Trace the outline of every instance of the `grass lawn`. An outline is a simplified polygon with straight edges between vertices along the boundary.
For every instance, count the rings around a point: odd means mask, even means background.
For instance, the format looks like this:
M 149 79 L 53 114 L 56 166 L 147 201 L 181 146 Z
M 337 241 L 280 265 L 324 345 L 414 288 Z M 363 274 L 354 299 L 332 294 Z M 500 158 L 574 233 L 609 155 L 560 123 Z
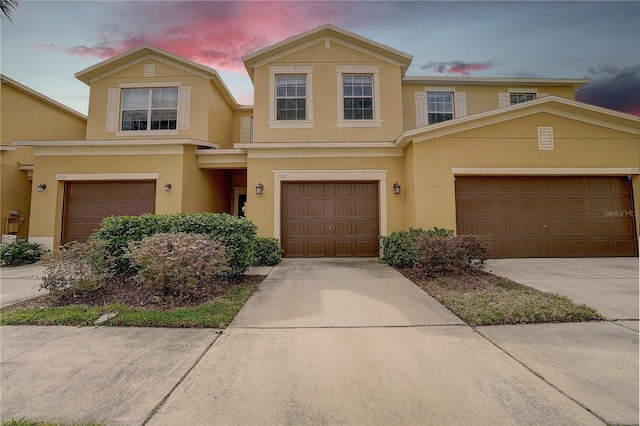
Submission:
M 576 304 L 565 296 L 553 293 L 546 293 L 501 277 L 479 271 L 472 273 L 434 277 L 424 276 L 414 269 L 399 269 L 401 273 L 441 303 L 468 324 L 472 326 L 489 325 L 540 323 L 597 321 L 606 320 L 596 309 L 583 304 Z
M 112 312 L 117 312 L 116 316 L 109 320 L 106 324 L 116 326 L 161 327 L 190 328 L 225 328 L 230 322 L 255 290 L 259 282 L 256 278 L 265 278 L 253 276 L 244 283 L 229 286 L 223 294 L 198 304 L 170 309 L 163 309 L 152 304 L 142 307 L 135 307 L 118 302 L 94 304 L 70 303 L 59 306 L 54 306 L 60 303 L 55 296 L 47 295 L 16 305 L 1 309 L 0 325 L 70 325 L 81 326 L 92 325 L 101 315 Z

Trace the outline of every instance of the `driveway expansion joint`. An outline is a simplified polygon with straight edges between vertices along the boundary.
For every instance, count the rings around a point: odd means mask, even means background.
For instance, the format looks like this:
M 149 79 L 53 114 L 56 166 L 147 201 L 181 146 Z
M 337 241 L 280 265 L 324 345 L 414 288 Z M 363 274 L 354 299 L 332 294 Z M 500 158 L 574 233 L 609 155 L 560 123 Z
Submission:
M 402 325 L 377 325 L 343 326 L 231 326 L 227 329 L 234 330 L 286 330 L 309 329 L 374 329 L 397 328 L 423 328 L 446 327 L 454 326 L 461 327 L 468 327 L 468 324 L 454 323 L 448 323 L 446 324 L 424 324 Z
M 219 330 L 210 344 L 205 348 L 201 354 L 182 376 L 175 384 L 159 403 L 152 409 L 141 424 L 140 426 L 146 425 L 160 409 L 166 402 L 173 393 L 184 381 L 191 372 L 199 363 L 214 344 L 223 333 L 223 330 Z

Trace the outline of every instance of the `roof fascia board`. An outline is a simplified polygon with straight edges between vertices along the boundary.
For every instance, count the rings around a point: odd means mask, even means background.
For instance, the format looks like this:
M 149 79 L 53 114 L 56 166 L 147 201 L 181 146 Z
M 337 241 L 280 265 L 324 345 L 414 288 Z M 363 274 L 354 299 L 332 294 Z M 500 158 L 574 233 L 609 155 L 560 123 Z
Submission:
M 628 126 L 626 125 L 598 119 L 596 118 L 578 114 L 557 108 L 549 108 L 544 111 L 555 115 L 593 125 L 636 135 L 640 135 L 640 128 Z
M 575 89 L 582 87 L 591 81 L 588 79 L 556 79 L 534 78 L 529 79 L 523 78 L 478 77 L 441 77 L 435 76 L 431 77 L 427 76 L 403 76 L 402 84 L 457 84 L 497 86 L 510 86 L 508 85 L 519 86 L 533 85 L 542 86 L 571 86 Z
M 358 46 L 347 41 L 342 40 L 330 35 L 326 35 L 309 41 L 294 47 L 289 50 L 275 54 L 255 63 L 252 67 L 256 68 L 260 67 L 294 53 L 307 48 L 313 45 L 324 42 L 327 40 L 366 54 L 398 66 L 402 66 L 403 65 L 399 62 L 390 58 L 368 49 Z
M 16 89 L 36 98 L 40 100 L 75 116 L 85 121 L 87 120 L 87 116 L 80 113 L 63 104 L 52 99 L 30 88 L 21 84 L 16 81 L 1 74 L 0 73 L 0 78 L 3 84 L 8 84 Z
M 131 67 L 145 61 L 152 59 L 188 72 L 200 77 L 206 78 L 210 78 L 210 76 L 215 74 L 210 71 L 206 72 L 202 69 L 201 72 L 194 72 L 193 68 L 172 60 L 168 60 L 154 53 L 149 53 L 149 54 L 133 60 L 114 68 L 111 68 L 106 71 L 91 78 L 89 81 L 91 83 L 114 74 L 123 70 Z

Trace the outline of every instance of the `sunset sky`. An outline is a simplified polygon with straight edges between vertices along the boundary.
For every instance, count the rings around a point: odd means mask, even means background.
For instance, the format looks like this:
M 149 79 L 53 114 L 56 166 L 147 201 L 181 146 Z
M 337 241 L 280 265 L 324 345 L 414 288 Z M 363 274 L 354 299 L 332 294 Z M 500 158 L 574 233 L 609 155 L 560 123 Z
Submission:
M 87 114 L 89 88 L 74 77 L 75 73 L 129 49 L 148 43 L 217 70 L 240 104 L 253 104 L 253 88 L 240 58 L 264 47 L 321 25 L 329 23 L 412 55 L 414 60 L 406 75 L 443 76 L 568 78 L 590 78 L 593 82 L 578 92 L 578 100 L 640 116 L 640 1 L 589 1 L 547 2 L 497 1 L 436 2 L 430 1 L 282 1 L 23 1 L 10 22 L 3 18 L 1 23 L 0 68 L 1 73 L 82 113 Z

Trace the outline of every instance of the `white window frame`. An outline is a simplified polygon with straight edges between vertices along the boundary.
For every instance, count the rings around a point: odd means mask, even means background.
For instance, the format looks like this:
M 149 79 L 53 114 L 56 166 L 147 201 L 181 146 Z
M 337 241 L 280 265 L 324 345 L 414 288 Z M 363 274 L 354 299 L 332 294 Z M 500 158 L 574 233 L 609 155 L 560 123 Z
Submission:
M 179 130 L 189 129 L 190 92 L 191 86 L 181 86 L 179 82 L 156 82 L 152 83 L 121 83 L 118 88 L 112 88 L 108 89 L 107 121 L 106 131 L 116 131 L 116 136 L 173 136 L 178 135 Z M 147 89 L 162 88 L 178 88 L 178 94 L 177 121 L 176 129 L 150 130 L 131 130 L 125 131 L 121 130 L 122 116 L 121 94 L 124 89 L 136 89 L 137 88 Z
M 354 66 L 336 66 L 337 84 L 337 116 L 336 123 L 338 128 L 359 127 L 381 127 L 382 123 L 380 105 L 381 101 L 380 90 L 380 80 L 379 73 L 380 67 Z M 352 74 L 373 75 L 373 119 L 345 119 L 344 115 L 343 74 Z
M 304 66 L 293 66 L 289 67 L 269 67 L 269 112 L 268 123 L 270 128 L 312 128 L 314 123 L 313 116 L 313 86 L 312 75 L 313 67 Z M 277 120 L 276 117 L 277 110 L 276 105 L 277 101 L 276 92 L 276 77 L 279 75 L 306 75 L 306 120 Z
M 508 88 L 508 90 L 505 94 L 504 92 L 498 94 L 499 107 L 507 107 L 513 105 L 519 105 L 517 104 L 512 104 L 509 97 L 513 94 L 535 94 L 535 100 L 549 95 L 546 93 L 539 93 L 537 88 Z
M 466 96 L 466 92 L 456 91 L 456 87 L 426 87 L 421 91 L 415 92 L 416 118 L 416 127 L 428 126 L 428 115 L 427 94 L 430 92 L 445 93 L 451 93 L 453 101 L 453 119 L 463 117 L 467 115 Z M 443 122 L 430 124 L 438 124 Z

